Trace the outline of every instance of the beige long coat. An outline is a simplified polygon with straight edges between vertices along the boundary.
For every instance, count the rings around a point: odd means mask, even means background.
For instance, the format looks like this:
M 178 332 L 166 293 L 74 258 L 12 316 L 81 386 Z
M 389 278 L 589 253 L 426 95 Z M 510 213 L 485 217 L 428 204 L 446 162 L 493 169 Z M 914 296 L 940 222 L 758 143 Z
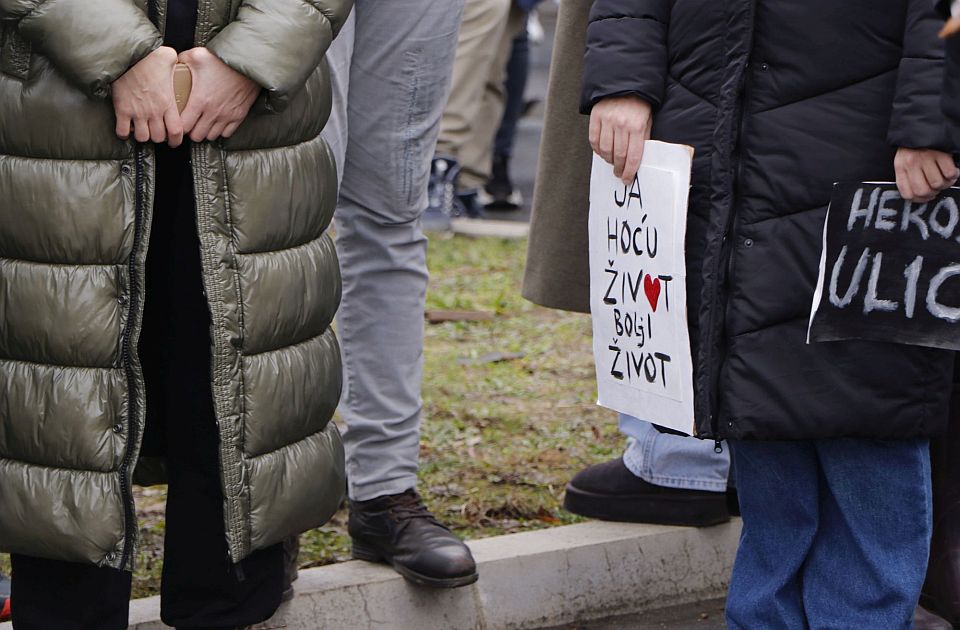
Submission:
M 587 23 L 592 0 L 562 0 L 559 11 L 549 84 L 544 128 L 533 205 L 527 264 L 523 287 L 523 297 L 546 307 L 589 313 L 588 212 L 591 151 L 588 141 L 588 117 L 579 113 L 580 92 Z

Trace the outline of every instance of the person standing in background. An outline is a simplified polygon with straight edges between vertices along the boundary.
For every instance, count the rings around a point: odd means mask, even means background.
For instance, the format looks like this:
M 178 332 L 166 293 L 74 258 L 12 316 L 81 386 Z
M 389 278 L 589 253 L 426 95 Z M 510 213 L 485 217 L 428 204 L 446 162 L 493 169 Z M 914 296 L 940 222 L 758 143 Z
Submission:
M 695 145 L 696 152 L 688 216 L 687 254 L 697 434 L 705 439 L 729 440 L 744 526 L 727 600 L 726 617 L 731 630 L 776 627 L 910 628 L 926 571 L 932 523 L 929 438 L 945 431 L 956 353 L 922 347 L 858 341 L 806 344 L 807 321 L 818 274 L 824 219 L 835 181 L 896 181 L 904 199 L 927 203 L 960 176 L 939 108 L 944 53 L 936 35 L 939 25 L 930 0 L 887 0 L 861 12 L 827 0 L 806 3 L 733 1 L 597 0 L 590 12 L 581 111 L 590 114 L 590 145 L 625 182 L 634 179 L 647 138 Z
M 546 307 L 584 313 L 590 312 L 587 226 L 591 153 L 588 135 L 589 118 L 578 113 L 588 19 L 593 0 L 561 0 L 547 95 L 545 122 L 534 195 L 523 295 L 526 299 Z M 661 432 L 649 423 L 623 414 L 620 418 L 621 431 L 629 438 L 623 456 L 587 468 L 573 478 L 566 490 L 565 508 L 579 515 L 615 521 L 705 526 L 726 521 L 737 508 L 734 495 L 728 496 L 729 452 L 716 453 L 713 444 Z M 689 129 L 688 143 L 702 145 L 709 141 L 701 126 Z
M 516 140 L 518 125 L 530 105 L 525 98 L 530 68 L 530 46 L 541 42 L 535 40 L 531 43 L 531 31 L 538 31 L 542 40 L 542 28 L 534 11 L 541 0 L 516 0 L 516 4 L 524 14 L 524 24 L 513 41 L 505 72 L 505 94 L 502 119 L 494 137 L 491 172 L 481 194 L 482 204 L 488 210 L 502 211 L 519 209 L 524 202 L 521 192 L 514 187 L 510 173 L 510 164 Z
M 515 40 L 526 26 L 526 12 L 513 0 L 466 0 L 462 23 L 456 48 L 451 89 L 449 99 L 443 111 L 434 169 L 453 174 L 456 181 L 456 202 L 454 211 L 469 217 L 478 217 L 482 210 L 480 194 L 491 175 L 494 139 L 504 114 L 506 66 Z
M 350 508 L 349 527 L 354 558 L 388 563 L 414 584 L 442 588 L 463 586 L 477 581 L 476 565 L 468 548 L 429 512 L 416 490 L 420 437 L 425 295 L 428 278 L 426 262 L 427 244 L 420 221 L 426 207 L 430 164 L 449 87 L 463 0 L 358 0 L 351 17 L 329 54 L 334 90 L 334 109 L 325 135 L 337 157 L 342 183 L 335 219 L 343 282 L 343 302 L 338 316 L 346 383 L 339 411 L 347 427 L 345 441 Z

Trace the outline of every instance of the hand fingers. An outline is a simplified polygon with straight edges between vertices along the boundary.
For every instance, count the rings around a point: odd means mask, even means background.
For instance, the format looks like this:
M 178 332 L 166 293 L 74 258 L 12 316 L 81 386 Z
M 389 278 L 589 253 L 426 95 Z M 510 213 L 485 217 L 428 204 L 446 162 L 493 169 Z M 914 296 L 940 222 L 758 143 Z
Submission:
M 623 179 L 623 173 L 627 155 L 630 139 L 630 132 L 624 128 L 614 128 L 613 162 L 614 170 L 614 175 L 618 178 Z
M 182 144 L 184 133 L 183 125 L 180 116 L 175 107 L 171 107 L 165 112 L 164 121 L 166 127 L 168 143 L 171 147 L 175 148 Z
M 913 193 L 907 173 L 907 168 L 903 163 L 901 159 L 901 154 L 898 152 L 897 156 L 894 162 L 896 177 L 896 183 L 901 197 L 908 200 L 913 200 Z
M 125 114 L 118 113 L 116 115 L 117 120 L 116 125 L 116 135 L 123 140 L 127 140 L 130 136 L 132 126 L 132 122 L 130 116 Z
M 914 201 L 927 202 L 935 196 L 936 192 L 928 182 L 924 174 L 922 163 L 918 163 L 907 169 L 907 174 L 914 197 Z
M 613 163 L 614 126 L 610 124 L 603 124 L 601 128 L 599 142 L 599 152 L 598 152 L 602 159 L 611 164 Z
M 184 110 L 180 115 L 183 131 L 187 134 L 191 133 L 197 124 L 203 113 L 203 111 L 196 99 L 190 98 Z
M 134 139 L 138 142 L 144 143 L 149 141 L 151 136 L 149 125 L 147 119 L 134 119 Z
M 241 124 L 241 122 L 235 122 L 228 124 L 221 135 L 225 138 L 229 138 L 233 136 Z
M 633 181 L 636 176 L 642 160 L 645 143 L 645 138 L 638 134 L 631 134 L 629 144 L 622 180 L 628 184 Z
M 212 126 L 206 137 L 207 140 L 212 142 L 218 140 L 222 135 L 226 127 L 226 122 L 216 121 Z
M 591 114 L 589 124 L 589 142 L 593 151 L 599 155 L 600 150 L 599 147 L 600 135 L 602 124 L 600 117 L 595 110 Z
M 150 140 L 155 143 L 160 143 L 165 141 L 167 137 L 166 128 L 162 118 L 153 118 L 148 121 L 148 123 L 150 134 Z
M 215 121 L 215 117 L 210 114 L 204 113 L 199 119 L 189 132 L 189 136 L 192 141 L 197 143 L 205 141 Z
M 935 153 L 937 165 L 941 173 L 947 182 L 947 187 L 951 186 L 957 182 L 958 177 L 960 177 L 960 168 L 958 168 L 952 156 L 946 153 L 940 152 Z
M 946 177 L 942 174 L 938 163 L 934 155 L 928 154 L 921 161 L 921 169 L 925 179 L 935 194 L 949 186 Z

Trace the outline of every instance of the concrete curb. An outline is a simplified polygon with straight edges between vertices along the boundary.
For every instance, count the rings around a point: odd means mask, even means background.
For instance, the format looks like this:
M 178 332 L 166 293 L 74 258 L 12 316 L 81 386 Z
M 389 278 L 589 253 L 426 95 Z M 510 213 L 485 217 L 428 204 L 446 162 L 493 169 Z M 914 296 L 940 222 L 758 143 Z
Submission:
M 481 580 L 473 586 L 449 591 L 437 591 L 412 587 L 388 568 L 361 562 L 350 562 L 302 571 L 296 586 L 296 595 L 264 628 L 344 630 L 494 630 L 543 628 L 666 607 L 721 596 L 725 589 L 738 542 L 740 523 L 736 521 L 717 527 L 702 529 L 594 522 L 478 540 L 470 543 L 479 565 Z M 158 630 L 168 627 L 159 622 L 159 597 L 135 601 L 131 610 L 131 629 Z M 9 624 L 1 624 L 0 630 L 9 630 Z

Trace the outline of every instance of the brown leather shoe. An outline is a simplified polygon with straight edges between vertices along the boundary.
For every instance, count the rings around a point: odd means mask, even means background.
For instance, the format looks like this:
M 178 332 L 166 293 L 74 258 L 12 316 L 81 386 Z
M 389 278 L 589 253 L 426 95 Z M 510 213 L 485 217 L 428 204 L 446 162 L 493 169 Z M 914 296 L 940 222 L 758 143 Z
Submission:
M 352 554 L 355 559 L 389 564 L 407 580 L 417 585 L 438 588 L 455 588 L 475 583 L 478 578 L 476 564 L 467 546 L 431 514 L 415 491 L 410 491 L 362 502 L 351 501 L 348 528 L 353 543 Z
M 950 420 L 947 435 L 932 441 L 931 448 L 933 475 L 934 526 L 929 566 L 921 600 L 923 606 L 939 615 L 955 626 L 960 626 L 960 459 L 957 455 L 960 451 L 960 389 L 955 387 L 950 406 Z

